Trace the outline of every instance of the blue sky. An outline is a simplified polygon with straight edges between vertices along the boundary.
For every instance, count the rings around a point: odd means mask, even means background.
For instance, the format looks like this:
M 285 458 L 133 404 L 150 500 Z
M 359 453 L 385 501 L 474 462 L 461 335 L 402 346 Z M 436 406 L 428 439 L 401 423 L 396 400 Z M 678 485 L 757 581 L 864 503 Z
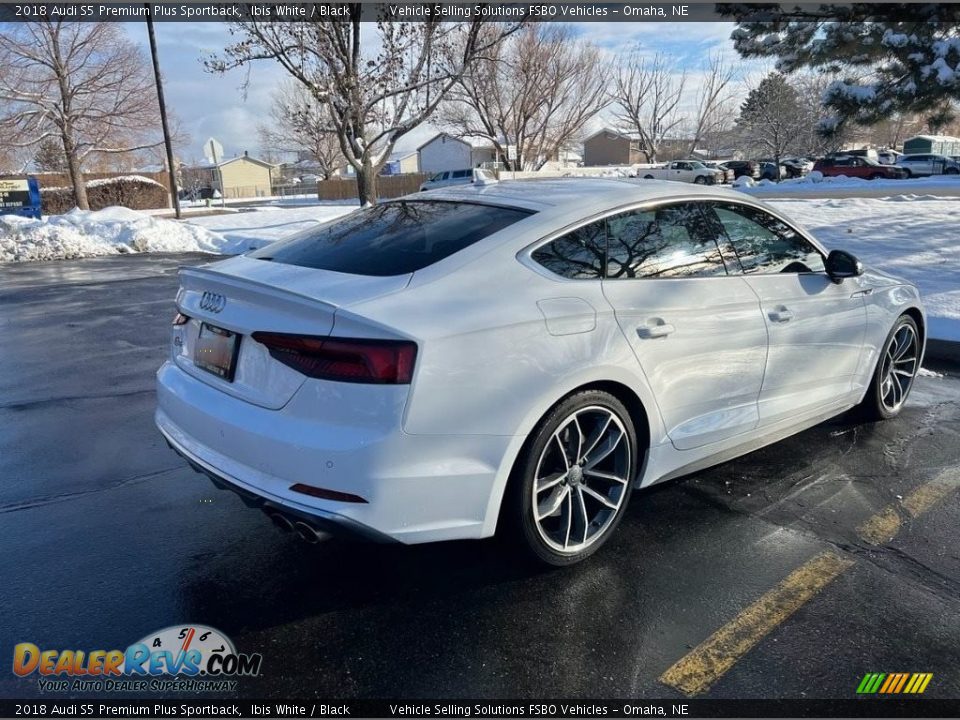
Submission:
M 168 107 L 174 111 L 192 140 L 184 154 L 187 161 L 202 158 L 201 145 L 210 137 L 215 137 L 224 145 L 226 157 L 241 154 L 246 150 L 255 155 L 259 149 L 257 125 L 268 117 L 271 93 L 286 76 L 280 67 L 269 61 L 256 62 L 249 70 L 236 70 L 220 77 L 206 72 L 202 63 L 203 58 L 221 50 L 232 41 L 228 26 L 220 23 L 161 23 L 155 25 Z M 734 25 L 727 23 L 611 23 L 573 23 L 579 36 L 592 42 L 614 56 L 637 46 L 650 53 L 665 52 L 677 59 L 677 72 L 687 71 L 692 85 L 696 83 L 698 71 L 706 57 L 713 52 L 721 52 L 741 65 L 729 37 Z M 398 149 L 414 148 L 435 132 L 433 127 L 420 127 L 401 141 Z M 146 29 L 142 23 L 127 23 L 125 27 L 132 40 L 143 44 L 145 55 L 148 51 Z M 599 118 L 593 125 L 602 125 L 605 119 Z

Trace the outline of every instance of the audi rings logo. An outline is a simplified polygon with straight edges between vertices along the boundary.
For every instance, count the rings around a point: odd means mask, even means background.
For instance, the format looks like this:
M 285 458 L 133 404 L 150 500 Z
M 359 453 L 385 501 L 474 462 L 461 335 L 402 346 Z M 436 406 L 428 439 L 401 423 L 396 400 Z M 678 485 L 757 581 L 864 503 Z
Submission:
M 202 294 L 199 305 L 201 309 L 214 313 L 218 313 L 222 311 L 226 304 L 226 299 L 223 295 L 207 291 Z

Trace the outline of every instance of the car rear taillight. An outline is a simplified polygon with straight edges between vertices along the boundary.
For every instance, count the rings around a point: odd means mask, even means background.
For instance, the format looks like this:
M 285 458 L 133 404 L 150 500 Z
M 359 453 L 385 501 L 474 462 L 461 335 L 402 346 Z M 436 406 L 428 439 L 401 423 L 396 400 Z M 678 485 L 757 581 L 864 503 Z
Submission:
M 416 343 L 408 341 L 380 340 L 322 337 L 266 332 L 256 332 L 252 334 L 254 340 L 266 346 L 273 358 L 309 377 L 347 382 L 387 384 L 407 384 L 411 382 L 417 349 Z
M 189 321 L 189 317 L 179 312 L 177 312 L 174 317 L 172 323 L 175 326 L 180 326 L 184 325 Z

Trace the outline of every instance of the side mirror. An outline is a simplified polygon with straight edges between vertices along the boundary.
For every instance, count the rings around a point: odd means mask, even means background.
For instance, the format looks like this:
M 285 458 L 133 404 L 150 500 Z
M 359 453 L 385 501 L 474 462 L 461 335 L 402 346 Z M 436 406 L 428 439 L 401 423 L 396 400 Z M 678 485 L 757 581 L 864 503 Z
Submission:
M 864 272 L 864 266 L 854 255 L 842 250 L 832 250 L 826 259 L 825 268 L 828 275 L 834 283 L 839 283 L 846 278 L 861 276 Z

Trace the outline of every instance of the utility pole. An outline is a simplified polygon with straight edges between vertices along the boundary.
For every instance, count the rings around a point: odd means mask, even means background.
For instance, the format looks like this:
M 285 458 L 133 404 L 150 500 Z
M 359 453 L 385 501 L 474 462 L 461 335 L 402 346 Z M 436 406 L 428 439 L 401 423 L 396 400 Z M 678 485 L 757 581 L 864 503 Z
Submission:
M 147 27 L 155 78 L 161 122 L 163 132 L 167 158 L 170 189 L 176 218 L 181 219 L 181 211 L 178 192 L 171 139 L 168 124 L 165 102 L 162 85 L 151 7 L 149 3 L 144 3 L 147 10 Z

